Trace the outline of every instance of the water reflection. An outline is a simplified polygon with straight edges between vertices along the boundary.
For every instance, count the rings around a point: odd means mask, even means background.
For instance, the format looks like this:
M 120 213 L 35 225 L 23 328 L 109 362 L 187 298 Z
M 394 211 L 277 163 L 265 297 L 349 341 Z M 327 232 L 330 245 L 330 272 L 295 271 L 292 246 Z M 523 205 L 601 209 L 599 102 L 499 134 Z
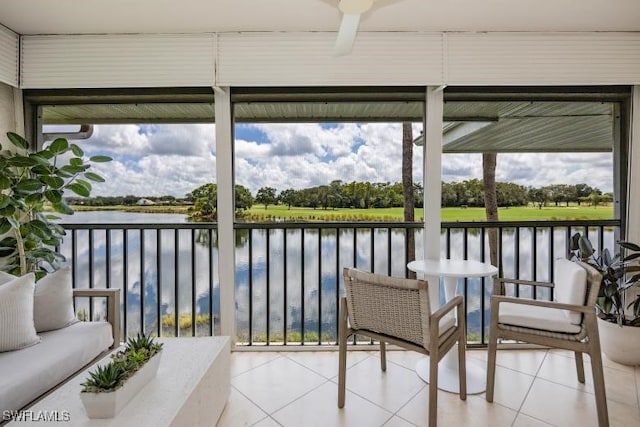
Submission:
M 292 229 L 236 229 L 235 295 L 237 334 L 242 342 L 282 342 L 285 338 L 291 342 L 335 342 L 337 337 L 337 310 L 339 297 L 343 295 L 342 268 L 355 266 L 364 270 L 404 277 L 406 273 L 405 230 L 393 228 L 363 229 Z M 219 333 L 220 300 L 219 295 L 217 233 L 215 229 L 75 230 L 65 241 L 61 251 L 74 262 L 76 286 L 115 287 L 125 288 L 126 328 L 130 334 L 145 328 L 145 332 L 169 335 L 205 335 Z M 574 232 L 563 227 L 503 228 L 500 240 L 504 276 L 533 280 L 550 280 L 553 259 L 567 255 L 567 235 Z M 488 326 L 488 312 L 492 281 L 484 279 L 459 280 L 458 293 L 466 296 L 467 322 L 470 341 L 480 341 Z M 483 260 L 488 254 L 488 236 L 479 229 L 449 229 L 441 234 L 442 257 Z M 103 213 L 93 216 L 88 212 L 82 212 L 72 217 L 74 223 L 87 222 L 140 223 L 144 219 L 110 212 L 111 218 L 107 222 Z M 604 247 L 613 247 L 614 238 L 613 230 L 604 230 Z M 183 215 L 163 215 L 163 221 L 184 222 Z M 422 253 L 422 230 L 416 229 L 417 254 Z M 598 246 L 598 233 L 592 232 L 592 241 Z M 522 288 L 519 295 L 530 295 L 530 289 Z

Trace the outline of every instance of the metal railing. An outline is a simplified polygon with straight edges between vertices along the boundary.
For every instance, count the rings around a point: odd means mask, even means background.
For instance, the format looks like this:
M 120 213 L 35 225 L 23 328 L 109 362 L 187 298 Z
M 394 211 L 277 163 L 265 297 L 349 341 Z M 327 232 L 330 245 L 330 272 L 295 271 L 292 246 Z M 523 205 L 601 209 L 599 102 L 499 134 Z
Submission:
M 415 233 L 416 254 L 422 254 L 422 224 L 398 222 L 306 222 L 302 223 L 236 223 L 236 327 L 238 344 L 249 346 L 335 345 L 337 338 L 337 310 L 339 299 L 343 294 L 342 267 L 355 267 L 384 274 L 407 277 L 408 233 Z M 73 264 L 75 287 L 118 287 L 122 289 L 123 336 L 140 331 L 168 336 L 219 335 L 219 302 L 217 227 L 214 223 L 162 224 L 65 224 L 68 234 L 60 249 Z M 530 280 L 551 280 L 553 276 L 553 259 L 567 255 L 570 236 L 576 232 L 588 235 L 596 248 L 613 248 L 621 222 L 615 220 L 595 221 L 555 221 L 443 223 L 441 237 L 442 257 L 489 261 L 488 229 L 497 229 L 499 262 L 502 276 Z M 459 280 L 458 292 L 466 298 L 468 344 L 485 345 L 488 324 L 488 310 L 493 281 L 485 278 Z M 94 318 L 104 312 L 103 301 L 98 300 L 76 307 L 83 317 Z M 512 292 L 538 298 L 551 298 L 550 294 L 532 294 L 529 289 L 516 287 Z

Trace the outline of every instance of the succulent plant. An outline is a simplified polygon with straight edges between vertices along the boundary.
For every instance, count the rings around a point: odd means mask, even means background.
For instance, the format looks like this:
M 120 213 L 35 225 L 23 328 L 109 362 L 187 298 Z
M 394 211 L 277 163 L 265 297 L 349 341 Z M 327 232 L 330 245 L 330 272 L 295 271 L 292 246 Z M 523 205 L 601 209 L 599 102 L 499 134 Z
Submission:
M 125 348 L 112 355 L 109 363 L 103 366 L 99 366 L 93 371 L 89 371 L 89 377 L 82 385 L 82 392 L 109 392 L 118 388 L 130 377 L 136 372 L 156 354 L 162 350 L 162 343 L 156 343 L 153 337 L 138 333 L 135 337 L 130 337 L 125 344 Z
M 99 366 L 94 370 L 89 373 L 89 377 L 86 381 L 82 383 L 82 392 L 96 392 L 113 390 L 119 387 L 125 376 L 125 371 L 121 365 L 112 361 L 105 365 Z

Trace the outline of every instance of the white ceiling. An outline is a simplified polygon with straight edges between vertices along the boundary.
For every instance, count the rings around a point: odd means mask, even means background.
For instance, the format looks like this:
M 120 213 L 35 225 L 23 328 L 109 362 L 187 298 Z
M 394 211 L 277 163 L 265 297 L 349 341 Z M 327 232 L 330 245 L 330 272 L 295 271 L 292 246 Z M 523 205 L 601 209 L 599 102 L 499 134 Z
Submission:
M 0 0 L 0 24 L 20 34 L 153 33 L 188 33 L 242 31 L 337 31 L 341 17 L 337 7 L 338 0 Z M 365 31 L 640 31 L 640 0 L 377 0 L 372 10 L 363 15 L 360 30 Z

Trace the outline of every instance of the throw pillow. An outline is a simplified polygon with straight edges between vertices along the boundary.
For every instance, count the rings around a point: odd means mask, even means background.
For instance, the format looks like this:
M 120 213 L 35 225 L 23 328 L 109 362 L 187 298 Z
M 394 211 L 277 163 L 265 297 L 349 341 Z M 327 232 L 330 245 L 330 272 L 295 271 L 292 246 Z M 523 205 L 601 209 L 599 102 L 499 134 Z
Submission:
M 73 305 L 72 276 L 71 266 L 66 266 L 58 270 L 45 276 L 36 283 L 35 288 L 33 315 L 34 324 L 37 332 L 43 332 L 62 328 L 68 326 L 76 321 Z M 0 285 L 16 279 L 17 277 L 5 272 L 0 272 Z
M 70 266 L 66 266 L 58 270 L 45 276 L 37 282 L 35 287 L 34 310 L 34 323 L 37 332 L 43 332 L 62 328 L 68 326 L 76 321 L 73 305 L 72 272 Z
M 0 286 L 0 326 L 0 352 L 16 350 L 38 343 L 40 339 L 36 333 L 33 316 L 34 304 L 34 300 L 35 278 L 34 274 L 30 273 L 7 282 Z

